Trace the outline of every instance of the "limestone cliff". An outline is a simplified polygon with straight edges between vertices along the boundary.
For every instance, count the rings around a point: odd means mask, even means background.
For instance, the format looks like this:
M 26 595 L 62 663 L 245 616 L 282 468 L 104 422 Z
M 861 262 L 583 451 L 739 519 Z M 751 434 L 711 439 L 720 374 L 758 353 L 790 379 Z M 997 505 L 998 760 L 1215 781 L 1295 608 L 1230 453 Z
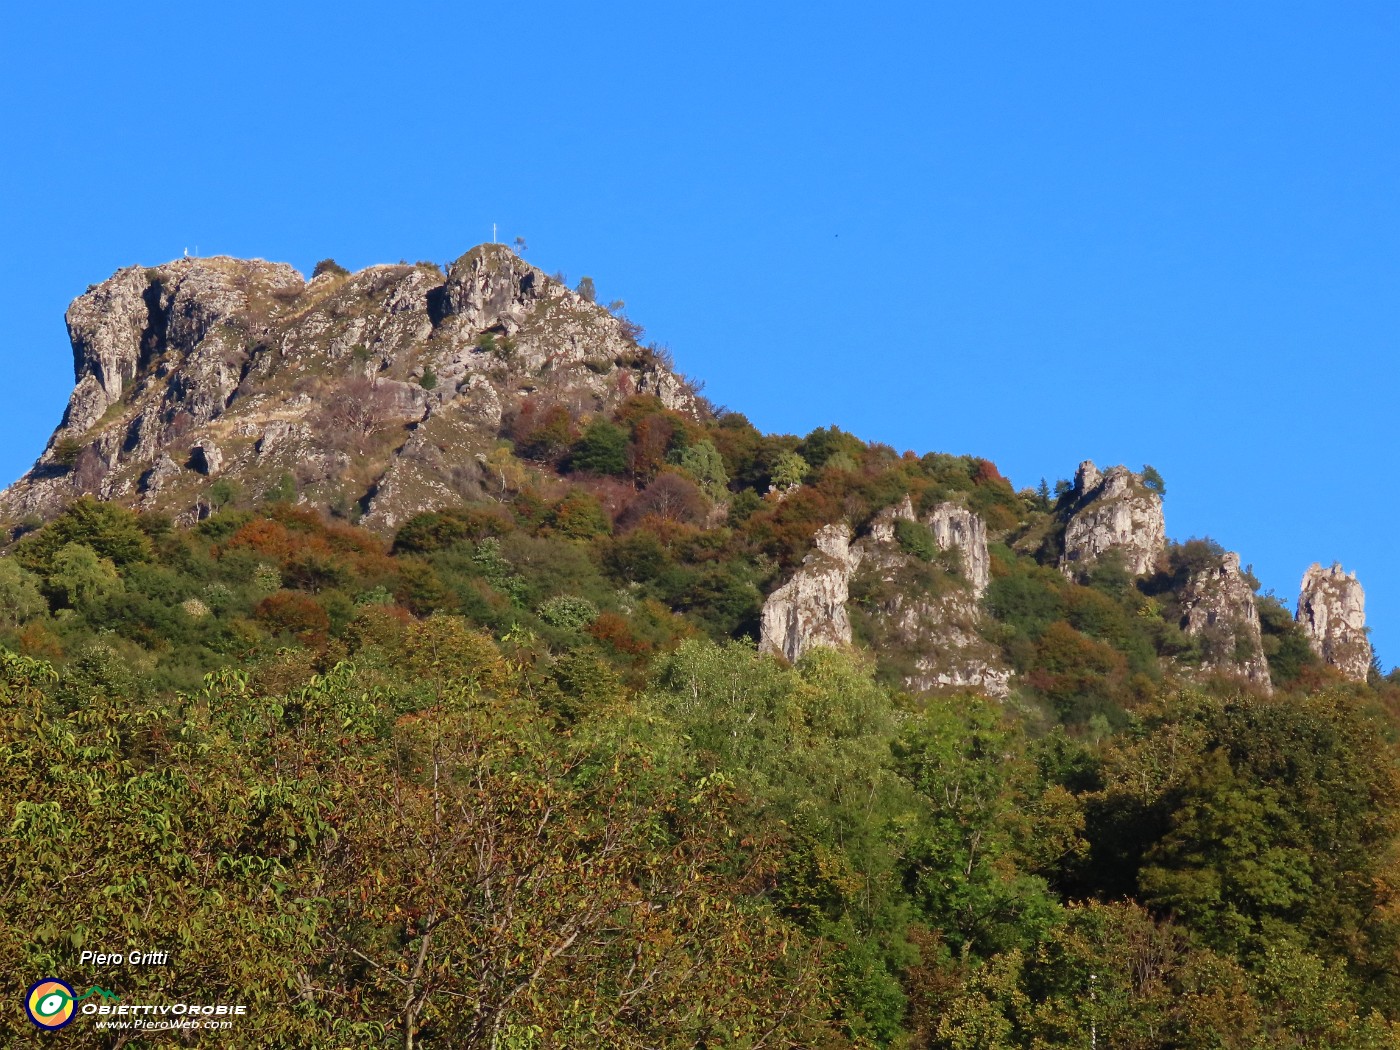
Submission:
M 1363 590 L 1354 573 L 1347 574 L 1340 564 L 1334 563 L 1329 569 L 1314 563 L 1306 572 L 1302 581 L 1296 616 L 1312 647 L 1325 664 L 1336 669 L 1349 680 L 1366 682 L 1372 658 L 1372 650 L 1366 631 Z
M 1264 655 L 1260 622 L 1253 587 L 1242 572 L 1238 555 L 1232 552 L 1223 555 L 1219 564 L 1194 573 L 1188 580 L 1181 596 L 1183 631 L 1201 641 L 1204 668 L 1243 679 L 1267 692 L 1272 692 L 1268 664 Z
M 851 550 L 851 530 L 844 524 L 826 525 L 816 533 L 815 547 L 789 581 L 768 596 L 761 613 L 760 649 L 779 653 L 794 662 L 807 651 L 817 646 L 840 647 L 851 643 L 851 625 L 846 606 L 851 576 L 859 562 L 859 555 Z
M 847 526 L 827 526 L 817 535 L 817 548 L 792 578 L 770 595 L 763 608 L 760 647 L 794 659 L 816 645 L 839 646 L 852 642 L 852 587 L 859 591 L 854 609 L 882 660 L 896 669 L 903 688 L 918 692 L 967 688 L 1001 698 L 1009 693 L 1010 672 L 995 647 L 982 639 L 980 599 L 990 579 L 985 523 L 979 516 L 958 504 L 941 503 L 920 519 L 907 497 L 902 504 L 882 511 L 872 522 L 868 534 L 852 544 Z M 929 530 L 949 564 L 929 565 L 899 546 L 896 522 L 917 522 Z
M 1125 567 L 1132 576 L 1143 576 L 1154 570 L 1165 546 L 1165 529 L 1161 497 L 1144 486 L 1142 477 L 1121 466 L 1114 466 L 1101 473 L 1091 461 L 1084 461 L 1077 471 L 1070 512 L 1066 522 L 1061 569 L 1069 576 L 1080 576 L 1107 552 L 1120 552 Z
M 428 264 L 371 267 L 357 273 L 325 272 L 307 282 L 289 265 L 222 257 L 178 260 L 158 267 L 124 269 L 73 302 L 67 314 L 76 383 L 63 419 L 34 468 L 0 495 L 0 522 L 49 517 L 82 492 L 195 521 L 235 488 L 251 499 L 279 490 L 320 508 L 359 509 L 369 526 L 391 529 L 411 515 L 476 493 L 478 452 L 491 448 L 505 417 L 526 397 L 564 405 L 577 414 L 601 411 L 633 392 L 654 393 L 672 407 L 694 412 L 696 404 L 683 380 L 634 340 L 629 325 L 496 244 L 470 250 L 444 272 Z

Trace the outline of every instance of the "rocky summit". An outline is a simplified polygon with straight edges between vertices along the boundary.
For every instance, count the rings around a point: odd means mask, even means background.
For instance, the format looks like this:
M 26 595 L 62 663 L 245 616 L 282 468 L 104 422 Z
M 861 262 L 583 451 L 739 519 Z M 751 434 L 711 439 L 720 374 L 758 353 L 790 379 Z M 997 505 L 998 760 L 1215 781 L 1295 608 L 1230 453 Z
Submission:
M 1143 576 L 1155 567 L 1165 545 L 1165 527 L 1160 496 L 1146 487 L 1143 476 L 1120 466 L 1111 467 L 1101 473 L 1092 461 L 1085 461 L 1078 467 L 1073 491 L 1074 503 L 1066 525 L 1061 566 L 1067 575 L 1080 575 L 1109 552 L 1121 557 L 1126 568 L 1134 576 Z
M 63 419 L 34 468 L 0 495 L 0 520 L 48 519 L 84 492 L 140 509 L 158 509 L 185 523 L 206 517 L 236 492 L 246 499 L 292 492 L 301 504 L 355 515 L 372 527 L 391 530 L 413 515 L 478 495 L 502 421 L 534 396 L 594 412 L 636 393 L 653 393 L 669 407 L 692 412 L 697 402 L 655 349 L 638 345 L 635 327 L 496 244 L 474 248 L 443 270 L 431 264 L 373 266 L 353 274 L 328 264 L 309 281 L 289 265 L 216 256 L 122 270 L 73 301 L 66 315 L 76 381 Z

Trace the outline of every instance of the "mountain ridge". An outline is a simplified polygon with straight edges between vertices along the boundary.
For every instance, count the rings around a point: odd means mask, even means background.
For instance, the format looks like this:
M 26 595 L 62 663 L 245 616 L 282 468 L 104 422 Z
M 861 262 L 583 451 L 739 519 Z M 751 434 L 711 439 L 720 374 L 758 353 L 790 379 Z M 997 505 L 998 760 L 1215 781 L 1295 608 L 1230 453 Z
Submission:
M 62 419 L 34 467 L 0 494 L 0 520 L 15 537 L 58 513 L 84 494 L 193 525 L 227 506 L 285 499 L 390 535 L 416 516 L 490 498 L 488 488 L 522 447 L 550 445 L 641 395 L 682 418 L 715 424 L 716 412 L 657 346 L 640 344 L 641 328 L 528 263 L 503 245 L 483 243 L 444 268 L 428 263 L 375 265 L 352 273 L 325 259 L 309 280 L 288 264 L 219 256 L 124 268 L 74 300 L 66 314 L 76 382 Z M 971 687 L 1006 696 L 1011 670 L 983 642 L 988 520 L 956 499 L 914 508 L 905 492 L 903 508 L 888 506 L 883 525 L 839 517 L 819 523 L 848 534 L 838 558 L 815 536 L 815 576 L 795 562 L 773 582 L 755 632 L 761 645 L 794 659 L 813 645 L 851 643 L 854 624 L 864 626 L 868 646 L 910 650 L 905 688 Z M 1040 499 L 1048 512 L 1038 550 L 1071 581 L 1086 582 L 1107 562 L 1142 589 L 1166 570 L 1168 554 L 1159 477 L 1083 462 L 1052 509 L 1045 494 L 1020 493 L 1022 517 Z M 1239 556 L 1220 552 L 1169 587 L 1183 633 L 1196 641 L 1200 665 L 1269 692 L 1272 688 L 1252 586 L 1241 572 Z M 1372 664 L 1360 585 L 1353 576 L 1314 567 L 1306 573 L 1294 617 L 1316 655 L 1351 681 L 1365 681 Z M 898 593 L 900 577 L 920 573 L 894 532 L 933 525 L 932 548 L 952 551 L 964 577 L 937 599 Z M 776 501 L 803 486 L 801 472 L 783 483 L 773 471 L 765 498 Z M 737 494 L 709 481 L 708 497 L 720 521 Z M 949 539 L 949 514 L 976 544 Z M 871 619 L 852 612 L 873 601 L 882 611 Z M 652 481 L 633 474 L 634 489 Z

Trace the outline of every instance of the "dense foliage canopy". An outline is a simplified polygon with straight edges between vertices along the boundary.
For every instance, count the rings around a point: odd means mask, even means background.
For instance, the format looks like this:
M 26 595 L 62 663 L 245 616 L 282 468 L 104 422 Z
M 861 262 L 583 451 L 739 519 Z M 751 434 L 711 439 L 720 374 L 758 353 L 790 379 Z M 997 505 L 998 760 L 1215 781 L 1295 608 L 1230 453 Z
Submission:
M 184 998 L 248 1004 L 249 1015 L 208 1044 L 268 1047 L 1050 1047 L 1243 1048 L 1400 1047 L 1400 774 L 1394 681 L 1348 684 L 1322 667 L 1273 598 L 1261 599 L 1272 698 L 1208 673 L 1172 602 L 1208 540 L 1177 546 L 1157 577 L 1134 581 L 1109 560 L 1081 584 L 1053 569 L 1059 519 L 1049 485 L 1017 494 L 986 460 L 894 453 L 828 427 L 802 438 L 764 436 L 734 413 L 701 424 L 637 397 L 608 419 L 536 411 L 492 458 L 502 480 L 496 498 L 418 516 L 391 541 L 284 503 L 227 507 L 190 529 L 86 499 L 18 541 L 0 562 L 1 945 L 12 1003 L 45 974 L 112 988 L 130 1002 Z M 761 598 L 807 553 L 816 528 L 843 517 L 859 528 L 907 494 L 918 508 L 957 498 L 983 515 L 994 537 L 986 635 L 1018 673 L 1012 698 L 907 695 L 890 671 L 900 653 L 817 650 L 793 666 L 754 647 Z M 83 949 L 170 951 L 166 968 L 79 966 Z M 901 529 L 898 542 L 934 575 L 957 573 L 924 527 Z M 82 1020 L 69 1031 L 75 1045 L 126 1045 Z M 15 1010 L 0 1018 L 0 1039 L 15 1043 L 29 1023 Z

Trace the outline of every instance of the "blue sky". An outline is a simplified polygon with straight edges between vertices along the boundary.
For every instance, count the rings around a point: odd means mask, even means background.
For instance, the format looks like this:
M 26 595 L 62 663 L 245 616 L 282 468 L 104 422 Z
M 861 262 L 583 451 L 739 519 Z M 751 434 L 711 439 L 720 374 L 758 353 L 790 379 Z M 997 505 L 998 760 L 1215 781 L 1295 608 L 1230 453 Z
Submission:
M 1071 475 L 1080 459 L 1156 465 L 1166 478 L 1169 536 L 1211 535 L 1241 555 L 1291 605 L 1307 564 L 1340 560 L 1360 575 L 1382 661 L 1400 663 L 1400 566 L 1391 536 L 1400 513 L 1393 400 L 1400 335 L 1400 6 L 1376 3 L 982 4 L 428 4 L 12 5 L 0 30 L 0 366 L 0 485 L 26 470 L 59 418 L 73 379 L 62 315 L 69 300 L 122 265 L 156 263 L 193 250 L 286 260 L 305 270 L 327 255 L 347 265 L 455 257 L 500 227 L 502 240 L 524 235 L 536 265 L 594 279 L 724 403 L 768 430 L 802 433 L 830 423 L 897 447 L 986 455 L 1020 486 Z

